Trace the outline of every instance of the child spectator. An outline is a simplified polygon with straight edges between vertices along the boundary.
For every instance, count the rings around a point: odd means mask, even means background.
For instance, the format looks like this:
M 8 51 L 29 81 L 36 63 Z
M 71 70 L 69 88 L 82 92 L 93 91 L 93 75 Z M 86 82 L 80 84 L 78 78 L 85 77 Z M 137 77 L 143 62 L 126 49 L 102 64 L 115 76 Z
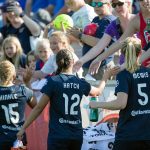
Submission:
M 39 59 L 36 61 L 36 66 L 35 70 L 39 70 L 42 69 L 42 68 L 44 65 L 48 60 L 51 55 L 53 55 L 53 53 L 50 47 L 50 43 L 48 39 L 42 39 L 38 40 L 38 41 L 36 45 L 36 53 Z
M 8 60 L 12 63 L 13 63 L 16 69 L 18 69 L 20 67 L 25 68 L 26 62 L 26 57 L 23 53 L 23 51 L 20 43 L 17 37 L 11 36 L 7 36 L 9 37 L 5 38 L 2 44 L 2 47 L 3 55 L 1 60 Z

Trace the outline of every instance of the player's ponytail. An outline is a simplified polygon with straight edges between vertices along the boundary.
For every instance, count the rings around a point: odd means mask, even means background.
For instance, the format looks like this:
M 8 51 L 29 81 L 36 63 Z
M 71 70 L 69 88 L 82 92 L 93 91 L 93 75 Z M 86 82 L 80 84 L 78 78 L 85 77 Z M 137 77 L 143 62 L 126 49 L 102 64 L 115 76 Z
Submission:
M 69 50 L 65 49 L 64 49 L 62 50 L 61 50 L 57 53 L 56 58 L 56 62 L 58 67 L 56 71 L 56 75 L 61 73 L 62 72 L 66 72 L 67 68 L 68 70 L 73 60 L 73 58 L 72 54 Z
M 128 71 L 132 73 L 136 71 L 139 67 L 140 66 L 138 62 L 138 57 L 141 50 L 141 41 L 139 39 L 131 37 L 130 37 L 126 39 L 123 44 L 121 51 L 124 53 L 125 57 L 125 66 Z
M 14 79 L 16 75 L 15 66 L 10 62 L 6 60 L 7 61 L 1 61 L 0 66 L 0 83 L 1 85 L 6 86 L 11 82 L 13 82 L 13 78 Z

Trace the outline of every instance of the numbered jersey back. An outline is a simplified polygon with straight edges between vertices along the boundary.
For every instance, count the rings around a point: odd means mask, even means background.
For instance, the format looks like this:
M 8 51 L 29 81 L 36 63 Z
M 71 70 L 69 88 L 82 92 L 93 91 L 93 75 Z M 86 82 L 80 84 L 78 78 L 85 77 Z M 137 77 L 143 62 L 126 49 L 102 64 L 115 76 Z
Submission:
M 126 108 L 120 111 L 120 117 L 118 125 L 119 132 L 118 132 L 116 137 L 119 139 L 137 140 L 138 139 L 140 140 L 144 138 L 149 139 L 150 138 L 150 134 L 149 130 L 150 122 L 149 117 L 150 119 L 150 70 L 149 68 L 141 67 L 139 70 L 132 74 L 125 70 L 118 74 L 117 78 L 117 82 L 116 93 L 120 92 L 124 92 L 128 94 L 128 99 Z M 145 135 L 142 134 L 145 133 Z
M 0 87 L 0 123 L 0 131 L 4 133 L 8 133 L 17 132 L 20 128 L 22 125 L 24 121 L 24 111 L 26 102 L 30 100 L 33 94 L 32 95 L 32 91 L 26 88 L 22 85 L 18 86 L 19 85 L 14 85 L 10 87 Z
M 81 117 L 80 106 L 80 102 L 82 98 L 83 95 L 88 95 L 90 91 L 90 85 L 83 79 L 81 79 L 73 75 L 69 75 L 62 74 L 55 76 L 49 78 L 47 83 L 42 90 L 42 92 L 49 96 L 51 102 L 50 113 L 50 126 L 51 136 L 56 137 L 68 137 L 72 138 L 74 137 L 78 137 L 73 135 L 75 135 L 79 132 L 78 138 L 79 137 L 80 137 L 82 133 L 82 128 L 81 121 L 82 123 Z

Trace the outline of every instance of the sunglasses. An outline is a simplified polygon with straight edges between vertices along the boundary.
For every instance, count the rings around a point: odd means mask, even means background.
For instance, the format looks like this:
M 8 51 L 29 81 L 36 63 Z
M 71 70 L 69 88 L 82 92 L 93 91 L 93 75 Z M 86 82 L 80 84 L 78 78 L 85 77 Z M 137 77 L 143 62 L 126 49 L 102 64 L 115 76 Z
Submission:
M 106 4 L 108 3 L 98 2 L 92 2 L 91 5 L 93 7 L 97 7 L 95 6 L 100 7 L 101 7 L 105 4 Z
M 111 4 L 113 8 L 116 8 L 116 6 L 123 6 L 124 4 L 124 2 L 116 2 L 118 3 L 113 3 Z

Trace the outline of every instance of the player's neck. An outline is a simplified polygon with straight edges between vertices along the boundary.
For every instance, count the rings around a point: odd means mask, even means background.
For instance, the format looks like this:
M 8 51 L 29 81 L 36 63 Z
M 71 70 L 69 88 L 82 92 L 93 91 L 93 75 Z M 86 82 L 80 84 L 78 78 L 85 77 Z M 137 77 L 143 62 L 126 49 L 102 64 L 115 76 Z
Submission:
M 6 83 L 8 84 L 1 82 L 0 81 L 0 86 L 3 87 L 9 87 L 15 85 L 11 82 L 12 83 Z
M 64 74 L 73 75 L 72 69 L 67 69 L 69 70 L 62 71 L 61 74 Z

